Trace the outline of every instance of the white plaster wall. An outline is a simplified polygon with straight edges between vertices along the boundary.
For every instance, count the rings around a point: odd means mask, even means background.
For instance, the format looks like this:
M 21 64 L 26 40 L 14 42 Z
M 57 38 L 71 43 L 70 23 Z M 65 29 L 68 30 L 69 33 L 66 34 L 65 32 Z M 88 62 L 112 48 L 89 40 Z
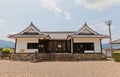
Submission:
M 17 38 L 16 49 L 16 53 L 20 53 L 20 50 L 23 49 L 25 50 L 25 53 L 31 53 L 39 50 L 37 49 L 27 49 L 27 43 L 38 43 L 38 38 Z
M 108 50 L 103 49 L 102 52 L 105 56 L 109 58 L 110 57 L 112 57 L 111 52 L 112 51 Z
M 49 38 L 58 40 L 63 39 L 67 39 L 68 34 L 63 33 L 59 33 L 55 34 L 57 33 L 53 33 L 48 35 L 51 37 Z
M 85 42 L 83 43 L 93 42 L 94 44 L 94 49 L 93 54 L 94 52 L 97 53 L 101 53 L 101 47 L 100 42 L 100 38 L 74 38 L 74 41 L 72 42 L 77 43 L 81 43 Z M 88 53 L 88 51 L 85 52 Z M 91 50 L 90 52 L 92 52 Z

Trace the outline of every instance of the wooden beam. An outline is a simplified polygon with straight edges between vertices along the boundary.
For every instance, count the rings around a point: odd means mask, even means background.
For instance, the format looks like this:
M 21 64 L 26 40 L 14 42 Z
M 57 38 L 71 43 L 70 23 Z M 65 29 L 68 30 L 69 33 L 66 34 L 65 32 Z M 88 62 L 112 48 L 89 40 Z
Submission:
M 102 42 L 100 37 L 100 41 L 101 53 L 102 55 Z
M 17 37 L 15 40 L 15 52 L 13 53 L 16 53 L 17 41 Z

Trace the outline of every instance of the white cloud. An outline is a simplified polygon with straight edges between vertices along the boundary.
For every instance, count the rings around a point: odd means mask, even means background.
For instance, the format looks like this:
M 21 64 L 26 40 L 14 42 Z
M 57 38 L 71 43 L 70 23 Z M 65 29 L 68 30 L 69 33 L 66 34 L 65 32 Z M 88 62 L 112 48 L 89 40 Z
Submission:
M 106 35 L 109 35 L 109 29 L 107 24 L 106 26 L 106 24 L 102 22 L 103 23 L 99 22 L 97 23 L 95 23 L 91 25 L 91 28 L 98 32 L 98 33 Z M 115 26 L 113 25 L 111 25 L 111 31 L 115 30 Z
M 41 6 L 49 10 L 55 14 L 57 16 L 62 16 L 60 15 L 64 14 L 66 20 L 69 20 L 71 17 L 70 12 L 69 12 L 65 10 L 64 10 L 57 5 L 61 3 L 60 2 L 64 1 L 62 0 L 41 0 L 43 1 L 40 0 L 40 2 Z
M 101 11 L 116 5 L 120 4 L 120 0 L 76 0 L 75 3 L 81 6 L 83 6 L 87 8 L 92 9 L 99 11 Z
M 9 35 L 16 34 L 16 32 L 10 32 Z
M 112 41 L 119 39 L 120 39 L 120 36 L 116 35 L 118 36 L 112 36 Z M 103 39 L 102 42 L 106 44 L 111 42 L 110 41 L 109 39 L 108 39 Z
M 53 0 L 42 0 L 42 4 L 41 2 L 42 6 L 43 6 L 49 10 L 53 12 L 57 15 L 60 15 L 62 13 L 62 9 L 60 9 L 57 5 L 58 1 L 56 0 L 57 1 Z
M 2 19 L 0 19 L 0 28 L 5 28 L 6 24 L 4 20 Z
M 108 26 L 104 23 L 96 23 L 93 25 L 91 25 L 93 29 L 94 28 L 95 30 L 99 30 L 104 31 L 108 30 Z M 112 30 L 115 28 L 112 24 L 111 27 Z
M 106 24 L 102 22 L 103 23 L 99 22 L 95 22 L 97 23 L 93 23 L 91 26 L 91 28 L 98 32 L 98 33 L 106 35 L 109 35 L 109 29 L 107 24 L 106 26 Z M 109 43 L 109 39 L 103 39 L 102 42 L 105 43 Z M 114 30 L 115 30 L 115 26 L 113 25 L 111 25 L 111 31 Z M 119 38 L 113 35 L 112 36 L 112 40 L 115 40 L 115 38 Z
M 71 18 L 71 16 L 69 12 L 65 11 L 64 12 L 64 13 L 66 20 L 70 20 Z

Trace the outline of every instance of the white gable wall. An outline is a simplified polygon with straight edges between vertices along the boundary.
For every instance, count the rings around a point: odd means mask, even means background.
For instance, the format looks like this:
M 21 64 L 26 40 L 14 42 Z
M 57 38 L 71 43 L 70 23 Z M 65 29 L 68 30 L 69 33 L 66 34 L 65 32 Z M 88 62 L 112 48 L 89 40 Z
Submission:
M 82 31 L 80 32 L 83 33 L 93 33 L 89 31 L 91 30 L 85 29 Z
M 28 32 L 33 33 L 37 32 L 32 26 L 30 27 L 25 31 Z
M 66 40 L 68 35 L 68 34 L 61 33 L 57 34 L 55 33 L 49 34 L 49 36 L 51 37 L 49 38 L 58 40 L 62 39 Z
M 101 49 L 100 38 L 74 38 L 74 41 L 72 42 L 77 43 L 84 43 L 93 42 L 94 44 L 94 49 L 93 54 L 94 52 L 97 53 L 101 53 Z M 89 52 L 88 50 L 87 52 Z M 92 52 L 91 50 L 90 52 Z
M 25 50 L 25 53 L 31 53 L 39 50 L 37 49 L 27 49 L 27 43 L 38 43 L 38 38 L 17 38 L 16 49 L 16 53 L 20 53 L 20 50 L 23 49 Z
M 94 31 L 94 30 L 87 26 L 83 26 L 80 30 L 77 31 L 78 35 L 80 33 L 89 33 L 98 34 L 98 33 Z

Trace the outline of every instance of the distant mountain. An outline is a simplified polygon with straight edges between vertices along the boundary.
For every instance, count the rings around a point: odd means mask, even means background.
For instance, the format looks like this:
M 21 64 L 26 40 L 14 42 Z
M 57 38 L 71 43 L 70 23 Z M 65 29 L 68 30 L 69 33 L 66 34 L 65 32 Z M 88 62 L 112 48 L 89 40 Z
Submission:
M 15 43 L 11 41 L 0 40 L 0 48 L 5 48 L 6 47 L 11 48 L 15 48 Z
M 102 47 L 103 49 L 110 48 L 110 45 L 108 44 L 103 44 Z
M 110 44 L 103 44 L 102 47 L 103 49 L 110 48 Z M 120 44 L 115 44 L 117 45 L 113 45 L 111 46 L 115 49 L 120 49 Z

